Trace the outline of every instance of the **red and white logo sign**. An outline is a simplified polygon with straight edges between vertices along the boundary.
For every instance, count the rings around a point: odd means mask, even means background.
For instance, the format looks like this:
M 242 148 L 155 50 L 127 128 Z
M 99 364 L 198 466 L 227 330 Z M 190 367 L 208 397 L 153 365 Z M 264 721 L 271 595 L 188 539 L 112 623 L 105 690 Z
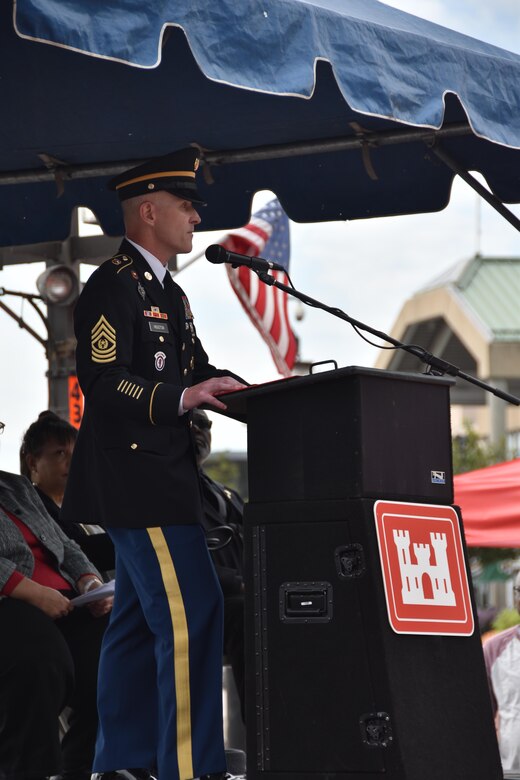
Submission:
M 398 633 L 454 635 L 471 635 L 475 629 L 458 517 L 453 507 L 386 501 L 377 501 L 374 506 L 374 512 L 390 626 Z

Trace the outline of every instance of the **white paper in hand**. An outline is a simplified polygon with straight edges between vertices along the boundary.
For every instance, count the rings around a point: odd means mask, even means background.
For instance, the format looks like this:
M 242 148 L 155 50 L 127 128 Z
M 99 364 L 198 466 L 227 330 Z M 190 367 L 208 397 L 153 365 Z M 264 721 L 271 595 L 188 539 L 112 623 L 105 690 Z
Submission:
M 115 587 L 115 580 L 113 579 L 97 588 L 93 588 L 84 594 L 71 599 L 71 603 L 76 607 L 85 605 L 113 595 Z

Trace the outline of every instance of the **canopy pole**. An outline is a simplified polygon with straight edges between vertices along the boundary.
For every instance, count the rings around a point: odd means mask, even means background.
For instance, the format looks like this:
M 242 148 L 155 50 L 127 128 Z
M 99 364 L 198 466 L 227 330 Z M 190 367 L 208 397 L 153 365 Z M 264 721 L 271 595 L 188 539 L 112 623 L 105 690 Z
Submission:
M 473 176 L 466 170 L 441 147 L 435 140 L 432 144 L 427 144 L 439 159 L 453 171 L 458 175 L 484 199 L 514 227 L 520 232 L 520 219 L 497 198 L 493 193 L 488 190 Z

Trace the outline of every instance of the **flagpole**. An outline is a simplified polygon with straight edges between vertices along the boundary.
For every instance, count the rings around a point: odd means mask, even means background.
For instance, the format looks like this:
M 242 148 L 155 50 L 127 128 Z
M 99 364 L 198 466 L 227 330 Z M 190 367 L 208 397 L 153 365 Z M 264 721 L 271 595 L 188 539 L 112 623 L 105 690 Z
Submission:
M 206 249 L 203 249 L 184 263 L 181 267 L 171 272 L 172 278 L 178 274 L 190 266 L 202 257 L 205 256 Z M 221 237 L 220 239 L 214 243 L 222 243 L 225 237 Z
M 179 268 L 171 272 L 172 277 L 177 275 L 205 255 L 205 249 L 200 252 L 192 257 L 185 263 Z

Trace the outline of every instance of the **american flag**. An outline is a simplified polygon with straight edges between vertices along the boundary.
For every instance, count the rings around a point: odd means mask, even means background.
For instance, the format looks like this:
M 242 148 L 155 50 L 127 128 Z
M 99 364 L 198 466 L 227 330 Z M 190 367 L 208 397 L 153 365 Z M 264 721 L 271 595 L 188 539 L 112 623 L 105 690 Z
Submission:
M 231 284 L 243 307 L 269 348 L 279 373 L 290 377 L 297 353 L 297 341 L 292 331 L 288 316 L 287 294 L 273 286 L 269 286 L 260 281 L 256 273 L 245 267 L 233 268 L 228 263 L 226 267 Z M 260 256 L 283 266 L 288 272 L 290 249 L 289 220 L 277 199 L 273 199 L 253 215 L 250 222 L 244 227 L 230 232 L 220 243 L 226 250 L 250 256 Z M 287 272 L 274 271 L 270 273 L 280 282 L 288 284 Z

